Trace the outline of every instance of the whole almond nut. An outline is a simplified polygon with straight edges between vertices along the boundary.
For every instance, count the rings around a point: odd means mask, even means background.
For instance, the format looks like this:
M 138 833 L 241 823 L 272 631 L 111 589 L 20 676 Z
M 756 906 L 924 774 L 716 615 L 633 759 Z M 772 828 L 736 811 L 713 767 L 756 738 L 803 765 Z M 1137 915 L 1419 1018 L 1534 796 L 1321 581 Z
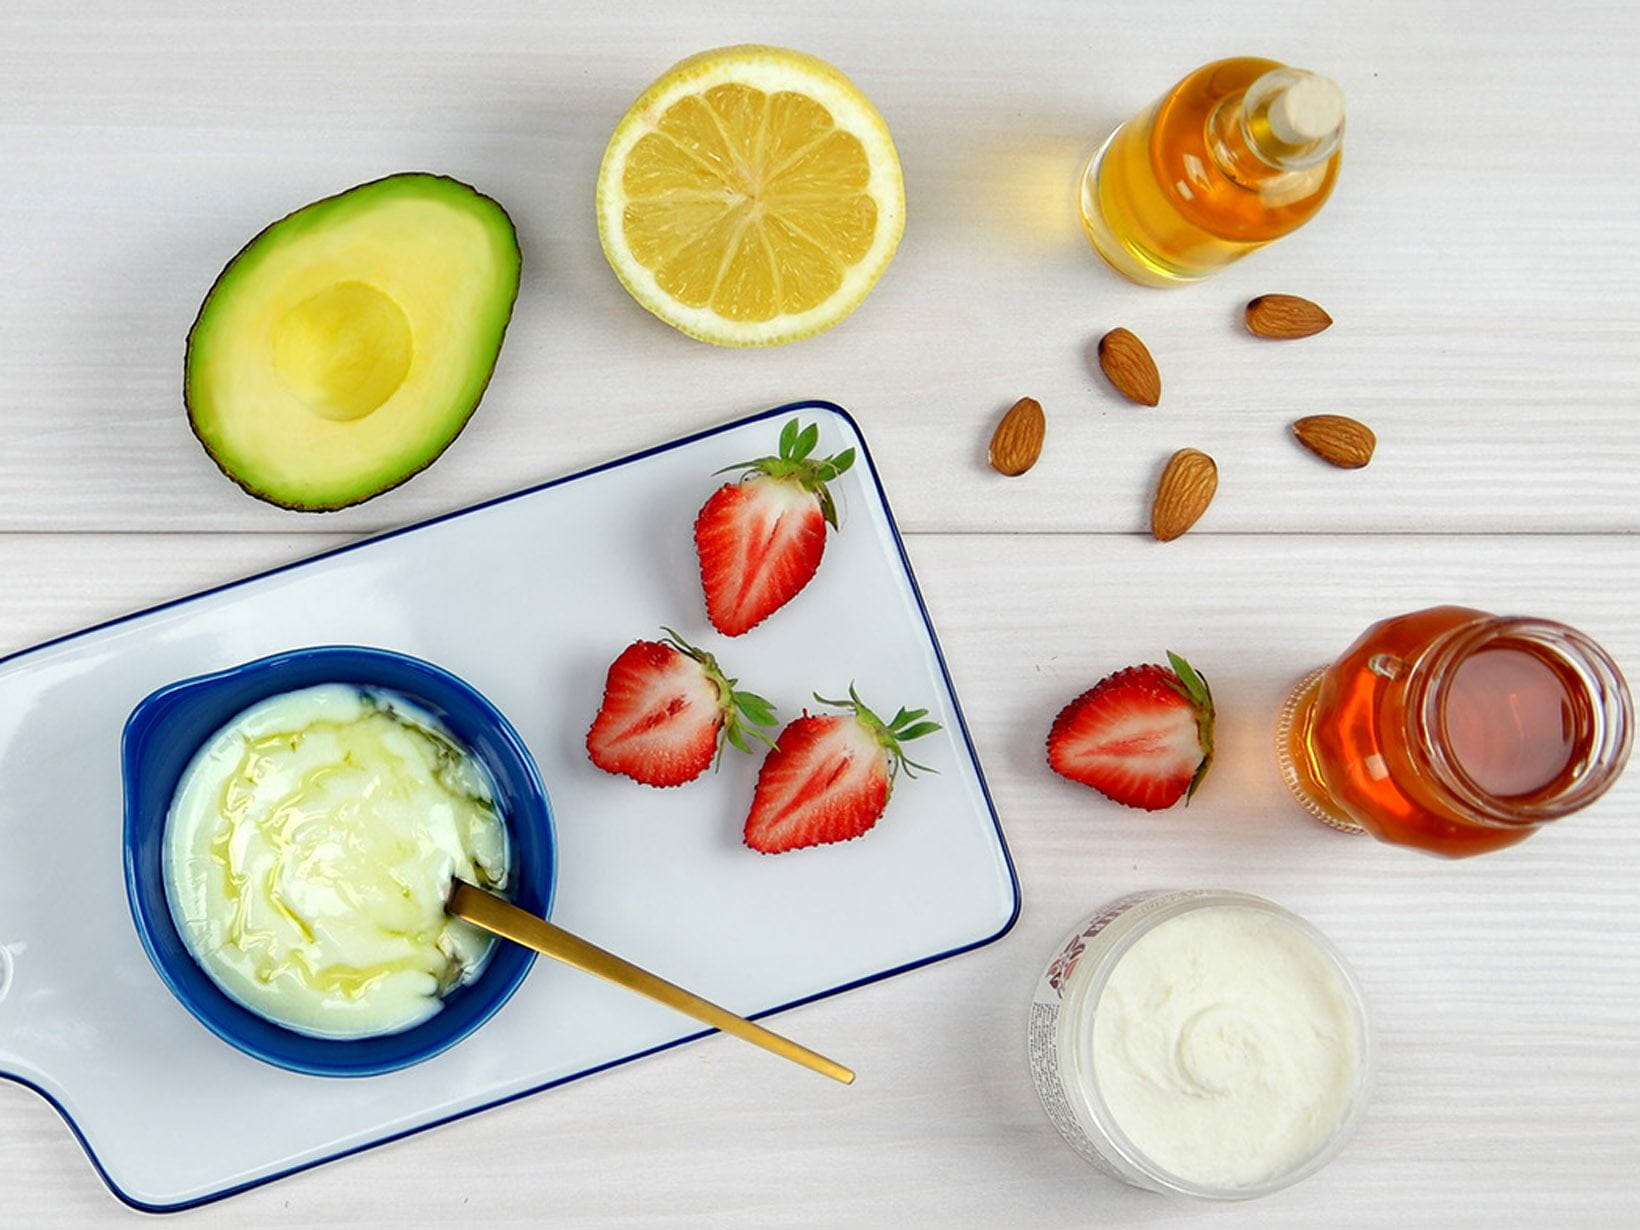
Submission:
M 1101 369 L 1111 383 L 1124 397 L 1138 404 L 1153 406 L 1158 405 L 1161 389 L 1159 373 L 1149 351 L 1137 336 L 1125 328 L 1116 328 L 1104 335 L 1098 343 L 1098 358 Z
M 1246 305 L 1245 316 L 1247 328 L 1256 335 L 1270 339 L 1285 340 L 1311 336 L 1324 330 L 1332 324 L 1332 319 L 1321 307 L 1306 299 L 1288 294 L 1266 294 L 1254 298 Z
M 992 467 L 1003 475 L 1018 476 L 1030 469 L 1039 458 L 1045 435 L 1045 417 L 1039 402 L 1029 396 L 1018 400 L 1003 416 L 992 437 L 989 450 L 989 460 Z
M 1206 510 L 1216 493 L 1218 468 L 1212 458 L 1199 450 L 1187 448 L 1173 453 L 1158 482 L 1151 515 L 1151 533 L 1158 541 L 1171 541 L 1189 530 Z
M 1376 437 L 1370 428 L 1355 419 L 1339 415 L 1315 415 L 1298 419 L 1291 426 L 1292 433 L 1301 445 L 1330 464 L 1343 468 L 1362 468 L 1371 460 L 1376 446 Z

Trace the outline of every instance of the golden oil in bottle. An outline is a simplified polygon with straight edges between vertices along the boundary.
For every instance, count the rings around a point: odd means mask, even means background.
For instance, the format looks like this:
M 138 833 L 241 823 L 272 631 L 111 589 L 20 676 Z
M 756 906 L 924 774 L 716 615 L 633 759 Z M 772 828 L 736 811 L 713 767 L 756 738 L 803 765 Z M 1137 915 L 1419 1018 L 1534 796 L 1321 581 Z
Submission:
M 1329 79 L 1260 58 L 1241 57 L 1214 62 L 1192 72 L 1149 108 L 1119 128 L 1089 162 L 1081 184 L 1081 214 L 1090 242 L 1111 267 L 1136 282 L 1161 286 L 1197 280 L 1302 225 L 1321 208 L 1336 182 L 1344 124 L 1342 91 Z

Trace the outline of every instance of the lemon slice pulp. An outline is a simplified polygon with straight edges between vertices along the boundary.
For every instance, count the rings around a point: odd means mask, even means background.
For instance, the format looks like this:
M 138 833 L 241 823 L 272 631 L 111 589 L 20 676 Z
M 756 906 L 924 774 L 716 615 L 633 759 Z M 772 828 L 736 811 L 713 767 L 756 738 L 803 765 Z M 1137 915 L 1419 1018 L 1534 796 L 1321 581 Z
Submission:
M 863 300 L 892 256 L 904 228 L 903 182 L 893 142 L 879 113 L 844 75 L 813 56 L 778 48 L 747 45 L 700 53 L 673 67 L 640 96 L 617 127 L 604 156 L 596 190 L 600 238 L 610 264 L 630 293 L 647 309 L 690 336 L 722 345 L 775 345 L 817 333 L 841 321 Z

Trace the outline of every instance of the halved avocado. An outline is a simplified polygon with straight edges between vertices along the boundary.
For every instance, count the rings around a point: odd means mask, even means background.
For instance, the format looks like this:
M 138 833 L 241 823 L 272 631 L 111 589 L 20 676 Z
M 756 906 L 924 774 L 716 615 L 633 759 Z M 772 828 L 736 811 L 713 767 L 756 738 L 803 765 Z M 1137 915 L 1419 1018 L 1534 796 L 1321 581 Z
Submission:
M 436 459 L 462 429 L 480 401 L 498 356 L 519 284 L 520 254 L 512 222 L 497 202 L 456 180 L 424 173 L 404 173 L 373 181 L 306 206 L 270 225 L 248 243 L 217 277 L 188 336 L 184 393 L 191 427 L 218 466 L 250 494 L 286 508 L 323 512 L 359 503 L 404 482 Z

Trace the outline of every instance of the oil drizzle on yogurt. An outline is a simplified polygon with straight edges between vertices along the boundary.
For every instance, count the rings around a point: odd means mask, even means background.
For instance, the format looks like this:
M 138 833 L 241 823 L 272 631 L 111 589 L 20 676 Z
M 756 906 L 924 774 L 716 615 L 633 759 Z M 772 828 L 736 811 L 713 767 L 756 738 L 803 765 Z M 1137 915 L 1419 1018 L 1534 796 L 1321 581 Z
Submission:
M 491 785 L 479 764 L 426 714 L 399 696 L 330 683 L 270 698 L 239 714 L 209 740 L 183 775 L 166 825 L 166 885 L 174 916 L 191 953 L 222 990 L 253 1011 L 299 1032 L 328 1037 L 360 1037 L 409 1029 L 438 1011 L 443 995 L 476 975 L 490 952 L 490 937 L 444 914 L 443 903 L 452 876 L 493 888 L 507 881 L 508 841 Z

